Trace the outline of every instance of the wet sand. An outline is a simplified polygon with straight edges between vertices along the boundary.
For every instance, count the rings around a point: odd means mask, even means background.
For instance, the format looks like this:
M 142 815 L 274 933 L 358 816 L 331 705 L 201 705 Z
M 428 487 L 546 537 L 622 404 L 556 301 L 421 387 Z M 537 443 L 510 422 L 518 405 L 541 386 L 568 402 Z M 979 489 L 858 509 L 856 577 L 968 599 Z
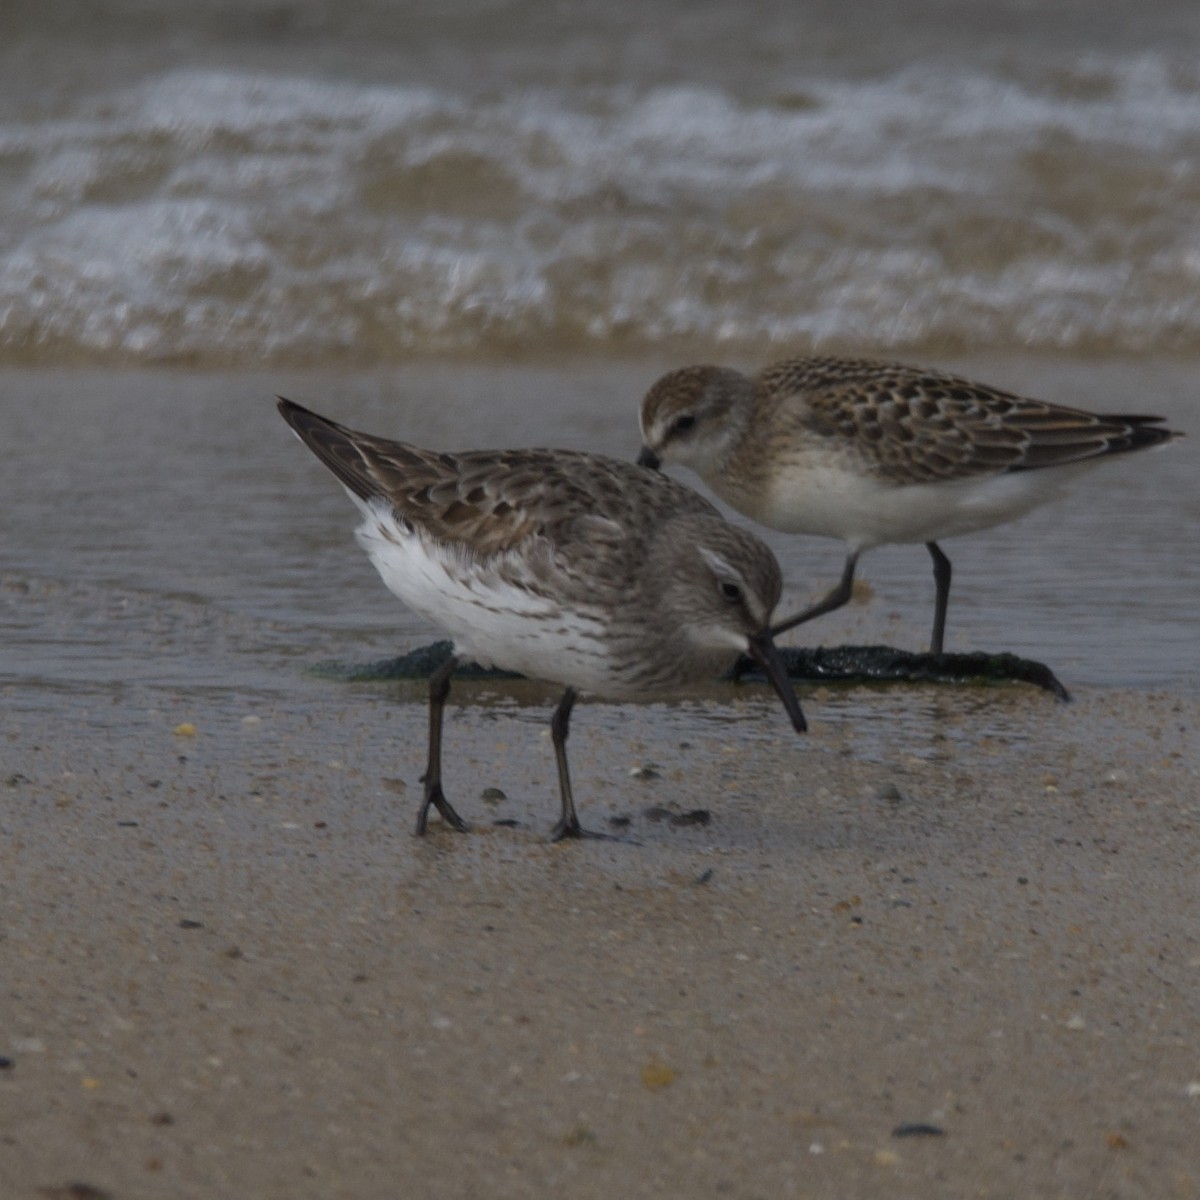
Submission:
M 0 1190 L 6 1196 L 382 1198 L 400 1196 L 1192 1197 L 1199 1190 L 1200 994 L 1198 703 L 1161 693 L 1084 690 L 1070 706 L 1028 688 L 815 689 L 804 694 L 813 731 L 798 739 L 762 689 L 749 686 L 680 706 L 580 705 L 570 743 L 582 818 L 597 828 L 625 815 L 636 843 L 546 844 L 557 804 L 542 689 L 461 684 L 448 726 L 447 788 L 475 830 L 411 837 L 425 727 L 419 686 L 344 686 L 335 705 L 325 685 L 300 678 L 287 700 L 199 689 L 173 703 L 134 688 L 122 697 L 64 693 L 43 712 L 21 704 L 3 732 L 3 980 L 0 1001 Z M 710 823 L 673 823 L 655 810 L 708 810 Z

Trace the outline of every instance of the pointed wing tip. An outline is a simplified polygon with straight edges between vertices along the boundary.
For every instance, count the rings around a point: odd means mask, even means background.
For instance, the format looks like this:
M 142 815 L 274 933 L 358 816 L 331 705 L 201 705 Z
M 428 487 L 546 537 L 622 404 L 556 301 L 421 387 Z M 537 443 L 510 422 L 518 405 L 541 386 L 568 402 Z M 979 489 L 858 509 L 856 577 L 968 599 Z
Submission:
M 309 445 L 313 446 L 312 435 L 315 430 L 335 431 L 341 433 L 348 433 L 333 421 L 303 406 L 284 397 L 276 395 L 276 402 L 278 411 L 291 428 Z
M 276 399 L 277 409 L 286 421 L 295 428 L 297 418 L 306 417 L 312 418 L 317 415 L 301 405 L 277 394 Z
M 295 429 L 296 423 L 296 418 L 301 414 L 307 411 L 300 406 L 284 397 L 276 395 L 276 404 L 278 411 L 287 423 Z
M 325 417 L 281 396 L 276 396 L 277 406 L 281 415 L 299 439 L 335 476 L 352 495 L 364 500 L 382 494 L 378 481 L 374 479 L 364 457 L 359 434 Z

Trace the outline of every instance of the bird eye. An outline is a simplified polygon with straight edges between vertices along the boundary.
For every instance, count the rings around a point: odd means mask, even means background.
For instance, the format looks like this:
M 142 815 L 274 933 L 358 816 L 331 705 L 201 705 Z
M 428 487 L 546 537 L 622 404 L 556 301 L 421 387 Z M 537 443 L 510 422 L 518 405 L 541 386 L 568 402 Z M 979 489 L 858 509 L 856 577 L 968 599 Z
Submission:
M 689 414 L 685 414 L 676 419 L 672 427 L 672 432 L 676 434 L 688 432 L 696 425 L 696 416 Z
M 723 598 L 732 604 L 741 602 L 743 598 L 743 593 L 741 588 L 737 584 L 730 581 L 724 581 L 720 583 L 720 591 Z

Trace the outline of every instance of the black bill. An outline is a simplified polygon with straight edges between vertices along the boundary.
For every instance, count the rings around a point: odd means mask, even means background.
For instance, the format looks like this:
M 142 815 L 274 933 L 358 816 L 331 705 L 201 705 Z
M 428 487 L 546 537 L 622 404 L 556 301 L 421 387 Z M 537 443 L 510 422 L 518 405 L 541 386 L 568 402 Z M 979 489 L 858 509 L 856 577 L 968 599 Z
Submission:
M 761 668 L 779 696 L 797 732 L 806 732 L 807 723 L 785 667 L 768 629 L 748 639 L 748 653 Z
M 661 465 L 661 461 L 659 457 L 647 447 L 643 446 L 639 454 L 637 461 L 637 465 L 654 470 L 658 470 Z

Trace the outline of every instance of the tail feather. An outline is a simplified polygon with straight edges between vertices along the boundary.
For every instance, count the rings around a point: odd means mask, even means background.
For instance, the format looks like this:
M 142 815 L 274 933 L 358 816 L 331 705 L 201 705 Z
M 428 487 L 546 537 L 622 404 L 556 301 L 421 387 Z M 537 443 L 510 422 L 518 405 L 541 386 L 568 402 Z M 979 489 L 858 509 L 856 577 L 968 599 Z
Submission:
M 1122 435 L 1111 439 L 1106 453 L 1119 453 L 1159 445 L 1183 437 L 1181 432 L 1168 429 L 1160 424 L 1166 419 L 1158 416 L 1132 415 L 1106 415 L 1102 418 L 1108 422 L 1127 426 L 1127 431 Z
M 1162 417 L 1139 415 L 1077 414 L 1087 418 L 1090 424 L 1067 420 L 1061 411 L 1046 413 L 1042 427 L 1025 422 L 1032 435 L 1021 460 L 1007 469 L 1014 472 L 1066 465 L 1153 447 L 1181 438 L 1183 433 L 1162 427 Z M 1075 410 L 1069 410 L 1068 415 L 1073 417 Z

